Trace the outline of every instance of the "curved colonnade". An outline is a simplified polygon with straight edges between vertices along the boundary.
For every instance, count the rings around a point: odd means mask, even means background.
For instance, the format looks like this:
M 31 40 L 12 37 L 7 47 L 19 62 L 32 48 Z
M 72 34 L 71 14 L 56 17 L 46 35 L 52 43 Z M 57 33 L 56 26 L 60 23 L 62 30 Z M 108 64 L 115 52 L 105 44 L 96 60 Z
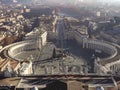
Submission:
M 8 53 L 9 57 L 13 58 L 14 59 L 16 55 L 22 52 L 27 52 L 28 51 L 35 50 L 41 47 L 40 43 L 38 48 L 38 43 L 36 41 L 30 40 L 32 41 L 25 41 L 17 43 L 16 44 L 18 45 L 14 45 L 8 49 Z
M 76 31 L 71 30 L 67 32 L 64 37 L 70 39 L 74 39 L 84 48 L 96 50 L 98 50 L 102 52 L 106 53 L 110 56 L 109 57 L 102 59 L 98 61 L 95 61 L 95 71 L 93 72 L 100 74 L 106 74 L 111 71 L 113 74 L 117 71 L 120 70 L 120 66 L 119 68 L 120 63 L 120 59 L 119 58 L 115 58 L 119 56 L 120 56 L 119 53 L 120 49 L 119 51 L 120 48 L 108 43 L 102 41 L 89 39 L 87 35 L 82 35 L 77 31 Z M 13 58 L 14 60 L 14 58 L 17 54 L 22 52 L 24 51 L 28 51 L 32 50 L 39 49 L 41 48 L 42 44 L 39 43 L 41 42 L 37 42 L 32 40 L 25 40 L 27 41 L 23 41 L 9 45 L 0 50 L 0 52 L 1 52 L 6 49 L 7 51 L 7 53 L 8 57 Z
M 16 60 L 15 56 L 18 54 L 23 53 L 21 52 L 29 51 L 33 50 L 40 49 L 42 45 L 37 42 L 33 40 L 25 40 L 27 41 L 23 41 L 15 43 L 12 44 L 7 46 L 0 50 L 0 54 L 3 50 L 5 57 L 10 57 L 8 58 L 15 59 Z M 21 59 L 17 59 L 17 60 L 21 60 L 22 61 Z
M 107 59 L 105 60 L 113 58 L 118 54 L 118 52 L 117 48 L 113 45 L 109 43 L 102 41 L 89 39 L 87 35 L 83 35 L 81 34 L 77 31 L 70 31 L 68 35 L 70 35 L 68 37 L 69 39 L 73 39 L 77 41 L 78 44 L 82 45 L 83 48 L 91 49 L 106 53 L 110 56 L 106 58 L 103 59 Z
M 110 57 L 103 58 L 95 61 L 94 64 L 95 68 L 94 66 L 94 72 L 98 74 L 108 74 L 108 73 L 112 74 L 116 74 L 116 72 L 119 72 L 118 74 L 120 74 L 120 46 L 119 45 L 115 45 L 115 44 L 103 41 L 89 39 L 87 35 L 83 35 L 81 34 L 77 31 L 76 31 L 70 30 L 72 31 L 68 31 L 70 32 L 68 33 L 64 36 L 68 36 L 66 38 L 72 39 L 76 40 L 78 44 L 82 45 L 83 48 L 91 49 L 97 51 L 101 52 L 101 53 L 103 52 L 108 54 L 109 56 Z

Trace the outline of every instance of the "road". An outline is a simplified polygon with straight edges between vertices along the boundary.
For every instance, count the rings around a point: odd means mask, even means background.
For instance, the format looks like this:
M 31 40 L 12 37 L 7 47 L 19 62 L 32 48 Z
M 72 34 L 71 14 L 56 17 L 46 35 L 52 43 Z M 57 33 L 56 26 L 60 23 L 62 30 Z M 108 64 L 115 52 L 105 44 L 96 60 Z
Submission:
M 64 35 L 65 31 L 63 19 L 61 18 L 59 18 L 57 24 L 57 31 L 56 29 L 57 33 L 57 47 L 63 49 L 64 47 Z
M 16 58 L 21 58 L 21 57 L 24 53 L 24 57 L 22 57 L 22 60 L 23 58 L 23 60 L 28 58 L 32 60 L 33 62 L 33 66 L 34 74 L 37 75 L 43 75 L 47 74 L 45 75 L 54 74 L 84 74 L 88 72 L 87 62 L 85 57 L 87 56 L 88 58 L 92 55 L 89 55 L 89 52 L 86 51 L 79 46 L 75 41 L 67 40 L 64 39 L 64 35 L 67 30 L 65 30 L 64 25 L 63 18 L 59 18 L 57 22 L 57 29 L 56 31 L 57 35 L 57 39 L 55 43 L 52 43 L 48 42 L 40 51 L 38 50 L 26 52 L 22 52 L 22 53 L 16 56 Z M 53 49 L 56 47 L 57 48 L 61 48 L 61 49 L 63 53 L 66 48 L 69 49 L 70 52 L 69 53 L 67 56 L 62 58 L 63 57 L 57 58 L 51 58 L 53 53 Z
M 72 46 L 72 42 L 69 43 L 68 41 L 64 39 L 64 35 L 66 31 L 64 27 L 64 25 L 63 18 L 59 18 L 57 22 L 57 31 L 56 29 L 57 38 L 56 43 L 53 43 L 48 45 L 48 44 L 43 47 L 40 55 L 38 56 L 40 56 L 39 59 L 36 59 L 38 60 L 34 62 L 37 63 L 33 66 L 35 66 L 35 73 L 33 74 L 43 74 L 41 75 L 47 74 L 45 75 L 54 74 L 80 74 L 87 73 L 87 70 L 85 66 L 85 60 L 78 55 L 77 57 L 75 53 L 76 53 L 80 52 L 77 50 L 79 49 L 75 48 L 73 44 Z M 52 51 L 54 47 L 59 48 L 61 48 L 62 54 L 63 52 L 63 50 L 67 48 L 70 48 L 71 53 L 68 56 L 61 58 L 63 57 L 57 58 L 50 58 L 52 57 L 52 53 L 51 51 Z M 68 42 L 70 45 L 67 45 Z M 74 52 L 73 55 L 72 52 L 73 52 Z M 74 49 L 78 49 L 76 50 Z
M 51 44 L 52 45 L 47 45 L 44 47 L 42 49 L 39 59 L 37 59 L 35 66 L 35 74 L 43 74 L 41 75 L 47 74 L 45 75 L 54 74 L 84 74 L 88 73 L 88 70 L 87 63 L 84 57 L 87 55 L 88 56 L 84 50 L 77 45 L 78 44 L 74 41 L 65 40 L 64 38 L 65 32 L 68 30 L 65 30 L 63 18 L 58 18 L 56 31 L 57 37 L 57 38 L 56 42 Z M 59 58 L 51 58 L 52 56 L 52 52 L 50 51 L 52 51 L 54 47 L 59 48 L 61 49 L 62 53 L 66 54 L 64 52 L 64 51 L 66 48 L 70 50 L 69 54 L 66 55 L 68 56 L 61 58 L 63 57 Z

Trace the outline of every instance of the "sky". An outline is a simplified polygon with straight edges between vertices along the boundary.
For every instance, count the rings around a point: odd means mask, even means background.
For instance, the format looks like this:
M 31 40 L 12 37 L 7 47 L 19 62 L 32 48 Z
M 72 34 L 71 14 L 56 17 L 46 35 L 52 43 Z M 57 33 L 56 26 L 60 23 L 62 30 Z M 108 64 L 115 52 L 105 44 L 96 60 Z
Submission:
M 116 2 L 120 2 L 120 0 L 36 0 L 39 1 L 43 1 L 44 3 L 44 1 L 57 3 L 59 2 L 60 3 L 64 2 L 62 3 L 73 3 L 78 2 L 76 3 L 83 2 L 90 3 L 99 1 L 100 2 L 109 2 L 107 3 Z
M 61 3 L 68 4 L 68 3 L 73 4 L 82 2 L 87 3 L 101 2 L 110 3 L 120 3 L 120 0 L 12 0 L 15 1 L 21 1 L 25 3 L 29 3 L 31 1 L 35 2 L 36 1 L 46 3 L 44 2 L 49 3 L 59 3 L 57 4 Z M 0 0 L 1 1 L 6 1 L 6 2 L 10 0 Z

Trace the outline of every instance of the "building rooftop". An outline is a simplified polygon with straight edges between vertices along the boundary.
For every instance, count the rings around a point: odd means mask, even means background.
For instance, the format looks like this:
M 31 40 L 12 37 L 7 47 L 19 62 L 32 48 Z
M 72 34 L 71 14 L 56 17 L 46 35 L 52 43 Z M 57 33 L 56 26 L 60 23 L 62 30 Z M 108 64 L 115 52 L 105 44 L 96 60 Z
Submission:
M 3 71 L 9 64 L 10 66 L 13 70 L 17 70 L 15 69 L 20 67 L 16 67 L 21 63 L 19 61 L 15 60 L 3 59 L 1 59 L 0 62 L 0 70 Z
M 5 37 L 5 35 L 0 35 L 0 43 Z
M 0 70 L 4 70 L 1 68 L 5 68 L 5 66 L 7 66 L 9 62 L 9 60 L 0 60 L 1 64 L 0 65 Z
M 6 86 L 17 86 L 21 79 L 17 77 L 13 77 L 15 78 L 10 78 L 0 79 L 0 86 L 3 86 L 1 85 Z
M 16 60 L 10 60 L 10 64 L 12 69 L 15 69 L 18 65 L 19 63 L 20 65 L 20 62 Z
M 32 31 L 26 34 L 25 37 L 26 41 L 28 39 L 32 39 L 33 37 L 33 39 L 40 35 L 42 35 L 45 31 L 45 29 L 38 27 L 39 28 L 35 28 L 34 31 Z
M 0 68 L 5 61 L 4 60 L 4 59 L 1 59 L 0 62 Z
M 17 86 L 17 88 L 27 88 L 25 87 L 29 88 L 36 87 L 34 86 L 41 88 L 45 88 L 47 86 L 44 84 L 40 84 L 40 80 L 38 78 L 34 77 L 32 78 L 22 78 Z M 42 80 L 41 81 L 42 83 Z M 45 81 L 45 80 L 44 79 L 44 81 Z M 29 82 L 29 83 L 28 84 L 28 82 Z

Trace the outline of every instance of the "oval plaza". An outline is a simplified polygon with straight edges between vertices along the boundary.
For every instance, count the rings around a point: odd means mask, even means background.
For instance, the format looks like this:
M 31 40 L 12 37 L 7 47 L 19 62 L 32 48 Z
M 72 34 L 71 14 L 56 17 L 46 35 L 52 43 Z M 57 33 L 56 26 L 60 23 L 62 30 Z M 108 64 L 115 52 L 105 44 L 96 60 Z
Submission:
M 81 47 L 85 49 L 94 50 L 94 52 L 101 53 L 106 53 L 107 55 L 107 57 L 103 58 L 96 57 L 94 60 L 94 73 L 97 74 L 114 74 L 112 75 L 120 74 L 120 65 L 120 47 L 118 45 L 111 43 L 110 43 L 103 41 L 95 40 L 91 39 L 86 35 L 79 33 L 79 31 L 70 30 L 66 33 L 64 33 L 64 37 L 66 40 L 66 38 L 71 40 L 71 39 L 76 41 L 80 46 Z M 5 47 L 1 50 L 1 55 L 2 55 L 7 58 L 13 60 L 20 62 L 27 62 L 27 61 L 29 62 L 28 66 L 30 67 L 24 67 L 24 69 L 22 70 L 20 70 L 21 74 L 24 75 L 33 74 L 33 72 L 34 72 L 32 68 L 33 63 L 35 60 L 38 54 L 42 48 L 46 45 L 47 41 L 47 34 L 50 33 L 44 30 L 39 31 L 39 34 L 38 31 L 40 29 L 35 29 L 37 30 L 33 31 L 26 35 L 25 39 L 23 41 L 12 44 Z M 16 68 L 16 73 L 18 73 L 18 71 Z M 27 72 L 25 71 L 28 70 Z M 53 33 L 55 33 L 54 31 Z M 23 65 L 25 65 L 24 63 Z M 22 69 L 22 67 L 20 68 Z

